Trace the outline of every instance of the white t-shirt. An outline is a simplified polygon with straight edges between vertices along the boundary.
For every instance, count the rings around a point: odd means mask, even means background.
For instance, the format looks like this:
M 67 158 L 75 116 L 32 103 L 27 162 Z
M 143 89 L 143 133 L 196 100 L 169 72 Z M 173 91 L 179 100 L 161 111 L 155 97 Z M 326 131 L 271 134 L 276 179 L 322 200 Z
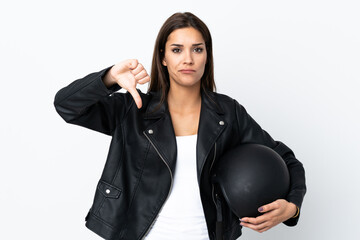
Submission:
M 153 225 L 145 239 L 148 240 L 185 240 L 209 240 L 206 222 L 201 201 L 197 177 L 196 154 L 196 149 L 197 135 L 191 135 L 187 136 L 176 136 L 177 146 L 177 159 L 173 185 L 170 195 L 165 203 Z

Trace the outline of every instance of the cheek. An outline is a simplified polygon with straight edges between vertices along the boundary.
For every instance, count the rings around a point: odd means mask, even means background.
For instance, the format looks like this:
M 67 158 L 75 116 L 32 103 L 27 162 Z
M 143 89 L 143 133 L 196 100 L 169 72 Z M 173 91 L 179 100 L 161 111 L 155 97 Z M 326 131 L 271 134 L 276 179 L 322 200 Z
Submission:
M 177 73 L 176 68 L 176 64 L 175 66 L 174 62 L 170 61 L 167 61 L 167 68 L 169 76 L 170 76 L 174 77 Z
M 168 71 L 171 75 L 172 74 L 175 72 L 175 68 L 174 65 L 170 64 L 168 64 L 167 69 L 168 67 Z
M 200 59 L 199 59 L 202 64 L 202 65 L 206 66 L 205 65 L 207 61 L 207 54 L 205 53 L 206 54 L 202 55 Z
M 171 71 L 176 71 L 178 63 L 176 60 L 175 62 L 173 58 L 172 60 L 168 62 L 168 69 Z

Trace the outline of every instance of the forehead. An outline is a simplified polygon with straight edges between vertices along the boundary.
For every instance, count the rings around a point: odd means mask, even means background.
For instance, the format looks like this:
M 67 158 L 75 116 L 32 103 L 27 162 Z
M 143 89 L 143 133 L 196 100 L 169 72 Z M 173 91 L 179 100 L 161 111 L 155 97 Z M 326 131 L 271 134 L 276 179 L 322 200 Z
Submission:
M 174 30 L 168 37 L 166 44 L 173 44 L 173 43 L 185 45 L 188 44 L 201 43 L 205 43 L 204 39 L 203 39 L 202 35 L 199 31 L 194 28 L 190 27 L 186 28 L 183 28 Z

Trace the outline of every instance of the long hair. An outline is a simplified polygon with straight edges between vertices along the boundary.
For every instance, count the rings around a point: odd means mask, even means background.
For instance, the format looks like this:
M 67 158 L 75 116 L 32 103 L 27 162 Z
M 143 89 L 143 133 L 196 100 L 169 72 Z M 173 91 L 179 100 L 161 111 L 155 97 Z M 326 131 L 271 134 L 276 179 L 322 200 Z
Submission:
M 216 91 L 216 88 L 214 78 L 214 69 L 212 47 L 212 40 L 210 32 L 205 23 L 192 13 L 188 12 L 182 13 L 175 13 L 167 19 L 159 31 L 155 44 L 153 55 L 151 71 L 151 80 L 149 85 L 148 92 L 153 91 L 161 91 L 161 100 L 160 105 L 164 102 L 167 97 L 170 85 L 169 73 L 166 66 L 163 66 L 162 62 L 165 52 L 165 45 L 169 36 L 174 30 L 183 28 L 192 27 L 200 32 L 205 42 L 207 57 L 204 73 L 201 79 L 201 88 L 206 91 Z

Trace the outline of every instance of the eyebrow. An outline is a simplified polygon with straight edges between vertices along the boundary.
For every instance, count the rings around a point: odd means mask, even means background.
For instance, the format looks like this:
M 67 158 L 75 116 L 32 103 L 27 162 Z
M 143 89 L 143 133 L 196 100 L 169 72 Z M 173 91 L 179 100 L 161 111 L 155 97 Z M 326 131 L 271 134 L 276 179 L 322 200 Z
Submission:
M 176 43 L 169 45 L 172 46 L 182 47 L 185 45 L 179 44 L 174 44 Z M 197 46 L 204 45 L 204 43 L 195 43 L 197 44 L 192 44 L 192 46 Z

